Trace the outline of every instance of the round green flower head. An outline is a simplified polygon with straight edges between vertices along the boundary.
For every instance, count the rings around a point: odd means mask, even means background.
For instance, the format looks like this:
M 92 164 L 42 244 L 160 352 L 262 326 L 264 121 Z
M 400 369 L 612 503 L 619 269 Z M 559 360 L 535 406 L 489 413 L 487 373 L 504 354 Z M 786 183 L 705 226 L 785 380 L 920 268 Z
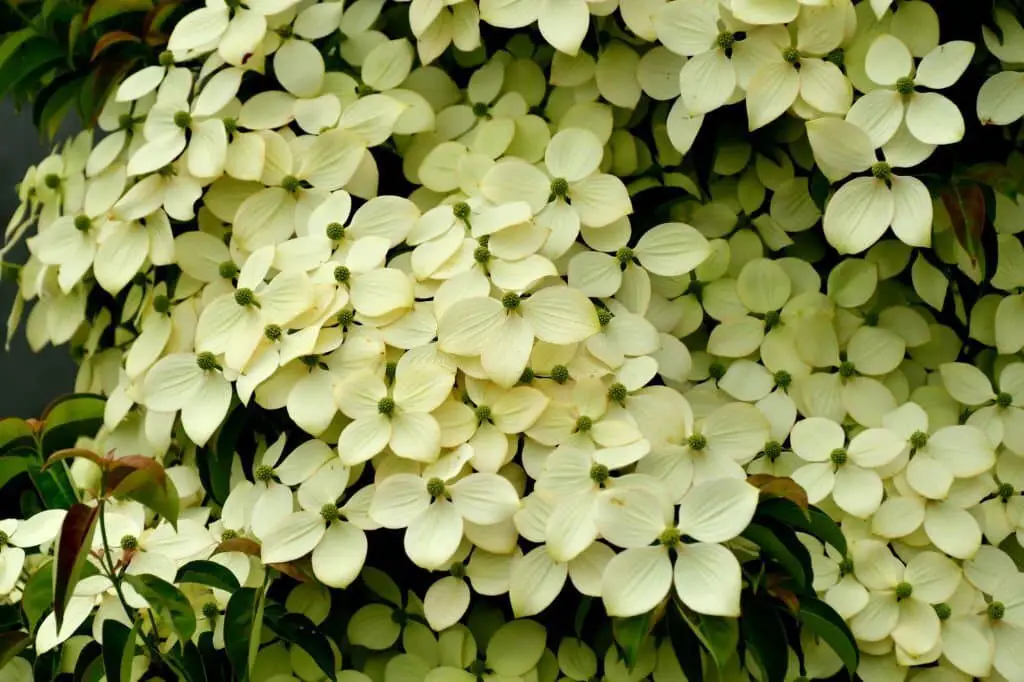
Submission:
M 628 398 L 628 389 L 621 383 L 614 383 L 609 388 L 607 393 L 609 400 L 618 403 L 622 403 Z
M 218 270 L 220 277 L 230 280 L 235 278 L 239 273 L 239 268 L 233 261 L 225 261 L 219 265 Z
M 1013 396 L 1006 392 L 1000 392 L 996 397 L 995 404 L 999 407 L 1004 409 L 1010 407 L 1013 403 Z
M 173 117 L 173 121 L 176 126 L 182 129 L 186 129 L 192 124 L 192 118 L 190 113 L 182 110 L 175 113 Z
M 565 384 L 571 377 L 568 368 L 563 365 L 557 365 L 552 368 L 550 376 L 552 380 L 559 384 Z
M 333 222 L 328 224 L 325 231 L 327 238 L 333 241 L 338 241 L 344 238 L 345 230 L 344 226 L 338 222 Z
M 129 534 L 130 535 L 124 535 L 120 540 L 120 546 L 122 550 L 128 551 L 137 549 L 139 545 L 138 539 L 134 536 Z
M 198 354 L 196 360 L 198 367 L 204 371 L 212 371 L 218 369 L 219 366 L 213 353 L 207 351 Z
M 909 583 L 904 581 L 897 584 L 895 588 L 895 593 L 897 600 L 904 600 L 910 598 L 913 593 L 913 586 Z
M 701 451 L 707 447 L 707 441 L 706 437 L 700 434 L 692 434 L 687 440 L 687 444 L 690 449 L 696 451 Z
M 550 188 L 551 196 L 557 199 L 564 199 L 568 196 L 569 190 L 569 182 L 563 178 L 556 178 L 551 181 Z
M 431 497 L 436 499 L 445 495 L 446 489 L 445 481 L 437 477 L 435 477 L 428 480 L 426 486 L 427 492 Z
M 264 483 L 268 483 L 273 480 L 274 470 L 270 465 L 265 464 L 261 464 L 254 468 L 254 478 L 258 481 Z
M 585 433 L 590 431 L 593 426 L 593 421 L 590 417 L 586 416 L 579 416 L 576 422 L 575 428 L 576 432 Z
M 589 475 L 590 479 L 599 486 L 603 486 L 610 478 L 610 472 L 607 466 L 600 464 L 592 464 Z
M 391 416 L 394 412 L 396 405 L 394 399 L 390 397 L 383 397 L 378 402 L 377 408 L 379 413 L 385 416 Z
M 234 299 L 237 304 L 242 307 L 247 307 L 256 303 L 256 298 L 254 293 L 251 289 L 245 288 L 240 288 L 235 291 L 234 295 Z
M 74 220 L 74 227 L 79 231 L 83 232 L 87 232 L 91 229 L 92 225 L 92 220 L 88 216 L 82 215 L 78 215 Z

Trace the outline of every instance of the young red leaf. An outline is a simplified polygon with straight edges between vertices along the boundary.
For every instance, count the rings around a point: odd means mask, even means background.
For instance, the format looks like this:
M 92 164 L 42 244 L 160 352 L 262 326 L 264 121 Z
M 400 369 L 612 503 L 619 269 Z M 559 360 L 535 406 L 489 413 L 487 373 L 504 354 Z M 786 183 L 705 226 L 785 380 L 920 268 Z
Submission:
M 57 541 L 55 557 L 54 588 L 54 612 L 58 630 L 62 625 L 64 613 L 74 589 L 82 574 L 92 543 L 99 514 L 99 508 L 77 503 L 72 505 L 64 519 Z

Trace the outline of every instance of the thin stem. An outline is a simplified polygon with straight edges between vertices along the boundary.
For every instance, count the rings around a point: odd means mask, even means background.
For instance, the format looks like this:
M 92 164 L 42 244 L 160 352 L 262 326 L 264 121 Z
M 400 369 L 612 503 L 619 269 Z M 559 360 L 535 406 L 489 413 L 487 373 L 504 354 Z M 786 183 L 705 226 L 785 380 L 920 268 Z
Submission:
M 115 589 L 117 595 L 126 613 L 130 619 L 134 620 L 134 609 L 128 605 L 123 593 L 121 585 L 121 577 L 117 572 L 114 566 L 112 558 L 110 554 L 110 547 L 106 530 L 105 515 L 105 498 L 101 497 L 99 500 L 99 520 L 103 550 L 101 557 L 101 565 L 104 557 L 108 564 L 103 568 L 108 571 L 108 575 Z M 105 488 L 105 480 L 101 482 L 101 490 Z

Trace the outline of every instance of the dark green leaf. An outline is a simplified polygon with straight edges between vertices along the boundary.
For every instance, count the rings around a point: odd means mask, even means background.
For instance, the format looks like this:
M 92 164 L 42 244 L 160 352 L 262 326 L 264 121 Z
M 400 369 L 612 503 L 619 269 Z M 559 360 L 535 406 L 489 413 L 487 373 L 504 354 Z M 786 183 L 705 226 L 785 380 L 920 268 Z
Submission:
M 42 620 L 43 616 L 53 603 L 53 561 L 49 561 L 36 569 L 25 585 L 25 591 L 22 597 L 22 606 L 25 610 L 25 616 L 29 621 L 29 628 L 32 632 L 36 632 L 36 625 Z
M 270 603 L 264 608 L 264 621 L 268 628 L 283 640 L 302 649 L 307 653 L 330 680 L 336 680 L 336 662 L 329 641 L 308 618 L 300 614 L 288 613 L 281 605 Z
M 831 545 L 845 556 L 847 553 L 847 545 L 846 540 L 839 526 L 826 514 L 816 507 L 810 508 L 810 533 L 819 539 Z
M 1019 570 L 1024 571 L 1024 549 L 1017 540 L 1015 535 L 1011 534 L 999 545 L 999 549 L 1008 555 L 1014 562 L 1017 566 Z
M 0 670 L 2 670 L 7 663 L 28 646 L 32 639 L 28 633 L 18 631 L 0 632 Z
M 36 35 L 36 29 L 29 27 L 7 34 L 0 43 L 0 70 L 7 62 L 19 49 L 28 40 Z
M 614 640 L 618 645 L 623 660 L 630 671 L 635 667 L 641 648 L 650 635 L 654 621 L 654 612 L 627 618 L 613 618 L 612 623 Z
M 93 437 L 102 425 L 105 401 L 102 397 L 90 394 L 73 394 L 59 399 L 49 406 L 45 415 L 42 436 L 43 454 L 47 455 L 58 450 L 75 447 L 78 438 L 84 436 Z
M 769 498 L 761 501 L 758 505 L 755 520 L 765 517 L 773 519 L 789 526 L 794 529 L 811 535 L 822 541 L 831 545 L 845 556 L 847 549 L 846 540 L 840 528 L 834 521 L 818 508 L 811 506 L 806 515 L 790 500 L 779 498 Z
M 593 603 L 593 598 L 588 596 L 583 596 L 580 601 L 577 607 L 574 618 L 574 632 L 577 638 L 582 638 L 583 631 L 585 622 Z
M 90 27 L 95 24 L 123 13 L 149 11 L 153 6 L 153 0 L 95 0 L 87 14 L 86 27 Z
M 196 560 L 186 564 L 179 569 L 175 581 L 177 583 L 196 583 L 234 593 L 240 586 L 237 579 L 233 573 L 225 567 L 212 561 Z
M 82 650 L 77 659 L 73 675 L 74 682 L 98 682 L 104 676 L 102 649 L 98 642 L 92 641 L 87 644 Z
M 746 595 L 743 601 L 741 624 L 742 633 L 748 652 L 752 653 L 755 662 L 762 673 L 759 679 L 763 682 L 785 682 L 788 665 L 788 647 L 782 623 L 777 612 L 770 601 Z
M 823 173 L 816 169 L 810 175 L 809 188 L 809 192 L 813 200 L 819 211 L 824 211 L 826 202 L 828 198 L 830 190 L 830 183 Z
M 235 682 L 247 682 L 259 643 L 259 634 L 262 627 L 263 609 L 263 591 L 252 588 L 242 588 L 233 594 L 228 603 L 224 617 L 225 647 L 233 669 Z
M 57 676 L 60 670 L 60 661 L 61 653 L 59 648 L 48 651 L 37 657 L 33 666 L 33 673 L 35 682 L 52 682 Z
M 741 535 L 759 546 L 762 552 L 762 557 L 773 561 L 789 575 L 800 590 L 806 590 L 811 573 L 809 553 L 792 530 L 780 524 L 765 525 L 753 522 Z
M 704 648 L 711 656 L 719 670 L 723 669 L 735 653 L 739 638 L 739 628 L 737 619 L 702 615 L 693 612 L 677 601 L 676 606 L 679 615 L 688 626 Z
M 125 575 L 124 579 L 133 586 L 146 601 L 165 618 L 169 620 L 172 627 L 182 641 L 189 640 L 196 629 L 196 618 L 190 602 L 180 590 L 172 584 L 150 574 Z
M 106 619 L 102 625 L 103 645 L 102 655 L 107 682 L 131 682 L 131 669 L 136 647 L 136 640 L 139 629 L 137 621 L 131 629 L 114 619 Z
M 16 448 L 23 447 L 34 448 L 35 443 L 33 430 L 29 424 L 24 420 L 17 418 L 5 418 L 0 421 L 0 456 Z
M 673 604 L 668 610 L 666 619 L 671 646 L 675 655 L 688 682 L 703 682 L 703 671 L 701 651 L 701 643 L 694 632 L 684 618 L 677 604 Z
M 206 682 L 207 679 L 199 650 L 193 642 L 189 641 L 185 643 L 184 649 L 179 641 L 173 648 L 165 654 L 166 661 L 182 679 L 185 682 Z
M 825 641 L 839 657 L 851 676 L 856 672 L 859 662 L 859 653 L 854 637 L 844 621 L 833 609 L 824 602 L 812 597 L 802 597 L 800 601 L 800 611 L 797 616 L 801 622 L 811 633 Z
M 938 193 L 948 213 L 956 239 L 974 263 L 978 262 L 982 252 L 981 239 L 986 226 L 987 213 L 984 194 L 980 186 L 974 182 L 953 180 Z
M 28 456 L 11 453 L 0 458 L 0 488 L 2 488 L 14 478 L 28 470 L 31 461 Z
M 32 73 L 37 72 L 63 59 L 64 54 L 61 48 L 55 43 L 43 38 L 32 38 L 16 49 L 15 53 L 0 66 L 0 96 L 6 95 Z
M 77 76 L 69 81 L 65 82 L 46 100 L 41 112 L 37 126 L 46 140 L 51 141 L 56 137 L 62 123 L 77 100 L 83 79 Z
M 66 465 L 55 466 L 43 471 L 38 462 L 30 461 L 27 467 L 27 472 L 32 479 L 35 486 L 42 497 L 47 509 L 69 508 L 77 502 L 77 494 L 70 480 Z
M 163 468 L 156 460 L 142 456 L 129 456 L 116 460 L 110 474 L 111 495 L 118 499 L 128 499 L 136 501 L 155 512 L 176 528 L 179 511 L 180 499 L 172 480 L 167 476 Z
M 24 626 L 21 609 L 17 603 L 0 605 L 0 633 L 12 631 L 20 629 Z
M 54 586 L 54 610 L 58 631 L 63 622 L 63 615 L 74 588 L 80 579 L 90 550 L 98 519 L 99 507 L 91 507 L 76 503 L 68 511 L 58 536 L 54 562 L 55 566 Z

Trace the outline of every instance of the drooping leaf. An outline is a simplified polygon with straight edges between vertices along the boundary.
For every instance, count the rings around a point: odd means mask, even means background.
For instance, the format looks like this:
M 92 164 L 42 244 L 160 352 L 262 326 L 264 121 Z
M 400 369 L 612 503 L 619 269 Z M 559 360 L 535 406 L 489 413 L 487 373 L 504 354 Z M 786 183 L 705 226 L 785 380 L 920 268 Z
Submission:
M 115 460 L 108 476 L 108 488 L 112 496 L 118 499 L 131 499 L 154 511 L 176 528 L 180 505 L 180 499 L 172 480 L 168 476 L 160 463 L 149 457 L 134 455 Z
M 23 419 L 17 418 L 5 418 L 0 421 L 0 456 L 17 448 L 24 447 L 34 448 L 34 432 L 29 423 Z
M 79 458 L 86 459 L 96 464 L 101 467 L 105 467 L 109 462 L 96 452 L 83 448 L 69 448 L 56 451 L 48 457 L 43 465 L 42 470 L 46 470 L 58 462 L 72 458 Z
M 752 653 L 754 660 L 761 672 L 760 681 L 765 682 L 785 682 L 788 666 L 788 647 L 782 623 L 777 612 L 768 600 L 755 598 L 751 595 L 745 595 L 742 604 L 741 632 L 748 652 Z
M 798 589 L 802 591 L 807 589 L 810 572 L 810 559 L 807 551 L 793 532 L 781 524 L 765 525 L 753 523 L 740 535 L 756 544 L 762 550 L 762 557 L 774 561 L 790 576 Z
M 737 619 L 697 614 L 689 609 L 675 598 L 676 609 L 683 620 L 689 627 L 705 650 L 709 653 L 719 670 L 723 670 L 735 652 L 739 639 L 739 627 Z
M 139 629 L 139 620 L 131 629 L 115 619 L 108 619 L 103 622 L 102 630 L 103 638 L 103 661 L 107 682 L 131 682 L 131 668 L 136 646 L 136 639 Z
M 28 646 L 32 640 L 31 636 L 27 633 L 19 631 L 11 631 L 0 633 L 0 670 L 2 670 L 7 663 Z
M 176 586 L 150 574 L 125 575 L 124 579 L 135 588 L 151 607 L 169 621 L 173 629 L 182 641 L 190 639 L 196 628 L 196 616 L 188 599 Z
M 200 477 L 205 489 L 218 504 L 223 504 L 230 491 L 231 466 L 235 456 L 236 443 L 250 421 L 249 412 L 237 405 L 230 413 L 220 430 L 213 446 L 205 448 L 197 459 Z
M 21 604 L 28 622 L 30 631 L 35 631 L 36 626 L 53 603 L 54 585 L 54 579 L 53 574 L 56 561 L 49 561 L 36 570 L 27 581 L 24 589 Z
M 154 0 L 96 0 L 87 13 L 85 24 L 87 28 L 105 20 L 129 12 L 140 12 L 152 10 Z
M 826 514 L 816 507 L 811 506 L 806 514 L 791 500 L 780 498 L 768 498 L 760 501 L 756 511 L 755 520 L 766 517 L 778 521 L 795 529 L 813 536 L 831 545 L 845 556 L 847 552 L 847 545 L 845 537 L 837 524 Z
M 58 631 L 62 624 L 64 613 L 75 586 L 81 578 L 92 543 L 99 515 L 99 508 L 76 503 L 67 512 L 57 539 L 56 547 L 53 591 L 54 599 L 54 610 Z
M 95 61 L 108 49 L 115 45 L 127 42 L 134 43 L 138 43 L 142 42 L 139 36 L 129 32 L 117 30 L 108 32 L 102 36 L 96 41 L 91 56 L 91 61 Z
M 262 627 L 264 590 L 252 588 L 243 588 L 234 593 L 228 603 L 224 617 L 225 647 L 237 682 L 244 682 L 248 681 L 259 643 L 259 633 Z
M 846 624 L 838 614 L 826 603 L 813 597 L 803 597 L 801 601 L 801 607 L 797 617 L 801 623 L 815 635 L 825 641 L 841 659 L 846 669 L 852 676 L 857 669 L 859 662 L 859 652 L 854 637 Z
M 75 447 L 78 438 L 84 436 L 93 437 L 102 425 L 105 401 L 102 397 L 91 394 L 74 394 L 58 399 L 48 407 L 43 418 L 42 443 L 44 456 L 61 449 Z
M 953 180 L 939 192 L 940 196 L 950 218 L 954 235 L 973 263 L 977 264 L 983 251 L 981 242 L 986 222 L 986 205 L 984 193 L 980 185 L 970 181 Z
M 336 664 L 333 651 L 328 640 L 306 616 L 300 614 L 288 613 L 280 604 L 268 603 L 264 610 L 264 622 L 268 628 L 283 640 L 302 649 L 307 653 L 330 680 L 336 680 L 335 670 Z
M 612 623 L 613 636 L 624 662 L 630 671 L 636 666 L 639 653 L 644 643 L 651 634 L 656 615 L 652 612 L 628 618 L 613 618 Z
M 196 583 L 231 592 L 238 590 L 240 586 L 237 579 L 233 573 L 225 567 L 212 561 L 196 560 L 186 564 L 179 569 L 175 579 L 175 583 Z
M 669 637 L 673 651 L 688 682 L 703 682 L 703 670 L 700 640 L 685 619 L 677 605 L 673 604 L 668 610 L 666 619 Z

